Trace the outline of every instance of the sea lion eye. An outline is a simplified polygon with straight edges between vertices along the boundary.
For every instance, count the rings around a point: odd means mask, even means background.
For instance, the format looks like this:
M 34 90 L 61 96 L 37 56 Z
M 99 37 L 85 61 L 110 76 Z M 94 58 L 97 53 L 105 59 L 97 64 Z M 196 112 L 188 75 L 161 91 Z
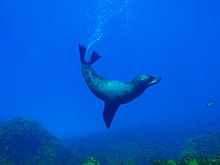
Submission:
M 145 80 L 144 79 L 140 79 L 139 84 L 141 84 L 139 85 L 144 84 Z

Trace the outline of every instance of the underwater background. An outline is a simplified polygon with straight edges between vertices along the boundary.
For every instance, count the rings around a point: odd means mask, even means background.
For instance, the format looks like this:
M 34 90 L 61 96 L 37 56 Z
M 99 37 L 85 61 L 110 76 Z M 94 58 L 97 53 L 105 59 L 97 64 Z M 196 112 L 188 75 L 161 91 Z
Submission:
M 67 1 L 55 0 L 22 1 L 9 0 L 0 2 L 0 160 L 0 164 L 8 164 L 20 159 L 20 164 L 82 164 L 87 158 L 95 164 L 146 164 L 154 160 L 183 158 L 182 164 L 199 162 L 194 157 L 202 159 L 206 157 L 209 162 L 220 159 L 220 124 L 219 120 L 220 112 L 219 97 L 220 91 L 220 1 L 216 0 L 191 1 L 169 0 L 150 0 L 146 1 L 136 0 L 98 0 L 94 1 L 78 0 Z M 133 101 L 120 107 L 109 129 L 105 126 L 102 115 L 104 103 L 93 95 L 88 88 L 82 74 L 78 48 L 78 44 L 82 44 L 88 47 L 87 60 L 94 49 L 103 57 L 92 67 L 98 74 L 110 79 L 129 81 L 141 74 L 147 74 L 161 77 L 163 79 L 158 84 L 149 88 L 139 97 Z M 173 163 L 177 162 L 153 162 L 157 163 Z

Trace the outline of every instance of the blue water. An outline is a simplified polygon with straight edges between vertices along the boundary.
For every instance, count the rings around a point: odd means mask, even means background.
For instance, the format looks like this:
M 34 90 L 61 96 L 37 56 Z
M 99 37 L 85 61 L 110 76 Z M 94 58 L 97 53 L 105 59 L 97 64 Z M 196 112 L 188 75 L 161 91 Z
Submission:
M 78 50 L 78 43 L 88 46 L 87 59 L 94 49 L 103 57 L 93 66 L 97 73 L 110 79 L 129 81 L 139 74 L 148 74 L 162 77 L 161 82 L 147 89 L 144 94 L 132 102 L 120 107 L 112 123 L 110 130 L 115 130 L 123 128 L 131 128 L 147 124 L 154 125 L 162 125 L 166 124 L 184 127 L 186 123 L 198 128 L 213 124 L 215 130 L 220 130 L 219 118 L 220 112 L 220 106 L 219 102 L 212 106 L 206 106 L 209 101 L 220 100 L 220 90 L 219 86 L 220 78 L 220 0 L 207 1 L 191 0 L 180 1 L 172 0 L 166 1 L 162 0 L 156 1 L 152 0 L 146 1 L 123 0 L 118 2 L 114 0 L 103 0 L 89 1 L 81 0 L 65 1 L 57 0 L 45 1 L 41 0 L 35 1 L 21 0 L 23 1 L 8 0 L 0 2 L 0 119 L 7 120 L 18 116 L 27 117 L 39 121 L 51 132 L 58 137 L 78 136 L 96 132 L 108 132 L 102 117 L 104 103 L 95 97 L 89 90 L 82 76 Z

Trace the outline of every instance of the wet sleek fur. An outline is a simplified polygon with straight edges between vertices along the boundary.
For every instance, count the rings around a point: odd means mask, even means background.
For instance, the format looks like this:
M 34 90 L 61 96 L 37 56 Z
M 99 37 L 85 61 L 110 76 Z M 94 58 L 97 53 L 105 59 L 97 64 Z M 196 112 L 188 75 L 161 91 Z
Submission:
M 121 104 L 124 104 L 129 102 L 133 100 L 139 96 L 150 86 L 159 82 L 161 79 L 160 77 L 156 77 L 148 75 L 141 75 L 133 79 L 132 81 L 128 82 L 123 82 L 114 80 L 110 80 L 100 76 L 96 74 L 94 70 L 92 68 L 92 64 L 94 64 L 101 56 L 94 51 L 93 52 L 88 62 L 85 59 L 86 51 L 86 47 L 79 45 L 79 50 L 82 67 L 82 73 L 89 88 L 95 96 L 104 101 L 105 105 L 103 113 L 103 117 L 107 128 L 109 128 L 116 112 L 118 108 Z

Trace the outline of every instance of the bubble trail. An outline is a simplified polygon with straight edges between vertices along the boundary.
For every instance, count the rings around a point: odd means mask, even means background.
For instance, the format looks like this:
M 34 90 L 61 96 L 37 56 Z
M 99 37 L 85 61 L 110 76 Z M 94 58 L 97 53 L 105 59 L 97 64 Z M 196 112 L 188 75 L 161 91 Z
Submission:
M 133 17 L 129 17 L 130 11 L 130 4 L 129 0 L 120 0 L 122 1 L 114 0 L 101 0 L 97 5 L 95 8 L 95 14 L 94 23 L 95 25 L 94 30 L 89 32 L 89 36 L 90 36 L 88 40 L 89 40 L 87 48 L 87 52 L 99 41 L 103 38 L 104 34 L 104 27 L 108 24 L 109 20 L 115 18 L 120 19 L 120 23 L 121 21 L 123 24 L 121 28 L 122 29 L 124 30 L 129 21 L 131 21 L 131 18 L 130 20 L 128 19 Z

